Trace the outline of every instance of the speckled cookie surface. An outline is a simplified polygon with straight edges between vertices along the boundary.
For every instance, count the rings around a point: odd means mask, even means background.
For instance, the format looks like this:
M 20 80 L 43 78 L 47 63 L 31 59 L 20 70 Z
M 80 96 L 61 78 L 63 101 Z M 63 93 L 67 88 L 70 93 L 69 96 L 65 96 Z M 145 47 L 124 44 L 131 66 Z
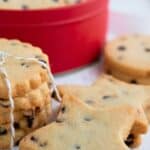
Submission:
M 47 104 L 50 103 L 50 98 L 49 101 L 47 97 L 50 97 L 47 95 L 50 95 L 50 90 L 47 83 L 44 83 L 41 85 L 36 89 L 34 89 L 25 94 L 23 97 L 15 97 L 14 99 L 14 103 L 15 107 L 14 111 L 19 111 L 24 110 L 24 111 L 36 108 L 37 107 L 41 108 L 42 107 Z M 4 99 L 0 99 L 0 114 L 4 113 L 8 113 L 10 110 L 10 104 L 9 100 Z
M 31 116 L 23 116 L 25 117 L 17 122 L 16 120 L 14 124 L 15 130 L 15 135 L 16 133 L 15 140 L 16 145 L 23 136 L 24 138 L 24 136 L 38 128 L 39 128 L 45 125 L 49 122 L 51 113 L 51 108 L 50 104 L 46 106 L 41 110 L 41 111 L 36 114 L 34 114 Z M 7 149 L 9 148 L 10 140 L 10 124 L 2 124 L 4 125 L 0 125 L 0 149 Z
M 40 106 L 32 107 L 32 110 L 31 108 L 29 109 L 19 110 L 14 112 L 13 115 L 14 113 L 14 118 L 17 123 L 18 121 L 24 119 L 22 118 L 26 118 L 28 117 L 32 118 L 32 116 L 39 113 L 46 105 L 50 105 L 51 107 L 51 99 L 49 93 L 47 96 L 42 99 L 43 100 L 43 104 Z M 6 124 L 10 123 L 10 112 L 4 112 L 0 113 L 0 124 Z M 49 109 L 52 110 L 52 108 Z
M 130 132 L 135 122 L 136 114 L 135 109 L 127 105 L 122 106 L 108 109 L 107 110 L 103 109 L 98 109 L 100 110 L 93 109 L 81 101 L 74 97 L 65 95 L 62 103 L 61 110 L 56 122 L 51 124 L 36 131 L 32 133 L 26 137 L 22 140 L 20 146 L 19 145 L 20 150 L 59 150 L 59 149 L 64 150 L 68 150 L 72 149 L 77 150 L 81 149 L 84 150 L 98 150 L 96 149 L 102 150 L 106 149 L 107 150 L 128 150 L 130 149 L 127 141 L 125 140 L 129 139 Z
M 11 56 L 6 57 L 5 60 L 4 64 L 1 65 L 1 67 L 5 69 L 6 73 L 8 74 L 8 78 L 10 81 L 11 82 L 12 94 L 13 97 L 23 96 L 23 95 L 31 90 L 36 88 L 46 81 L 48 81 L 48 79 L 47 70 L 42 66 L 32 61 L 16 59 L 16 57 L 21 57 L 28 58 L 30 57 L 35 58 L 43 62 L 48 63 L 48 59 L 46 55 L 42 53 L 41 49 L 40 49 L 29 44 L 20 42 L 21 41 L 14 40 L 0 39 L 0 53 L 4 53 Z M 0 75 L 0 98 L 7 99 L 8 99 L 8 90 L 5 82 L 2 75 Z
M 98 109 L 114 107 L 128 104 L 129 105 L 133 107 L 137 112 L 136 124 L 133 130 L 134 133 L 141 132 L 143 133 L 147 131 L 148 123 L 143 108 L 143 102 L 147 100 L 148 96 L 143 88 L 135 88 L 131 87 L 127 84 L 119 81 L 110 76 L 104 75 L 98 80 L 97 80 L 95 84 L 91 86 L 70 86 L 59 86 L 59 88 L 61 95 L 65 95 L 69 93 L 79 98 L 85 103 L 94 108 Z M 133 147 L 139 146 L 138 145 L 138 143 L 133 143 Z M 139 93 L 138 95 L 136 94 Z
M 23 10 L 30 9 L 38 9 L 56 7 L 60 7 L 65 5 L 65 1 L 61 0 L 35 0 L 37 1 L 31 0 L 1 0 L 0 3 L 0 9 L 19 9 Z
M 116 39 L 108 43 L 105 48 L 105 63 L 107 70 L 108 71 L 119 78 L 120 79 L 125 80 L 132 83 L 132 81 L 136 80 L 137 83 L 145 84 L 149 84 L 150 78 L 150 36 L 138 35 L 131 35 L 127 36 L 123 36 Z M 145 81 L 148 80 L 148 82 Z

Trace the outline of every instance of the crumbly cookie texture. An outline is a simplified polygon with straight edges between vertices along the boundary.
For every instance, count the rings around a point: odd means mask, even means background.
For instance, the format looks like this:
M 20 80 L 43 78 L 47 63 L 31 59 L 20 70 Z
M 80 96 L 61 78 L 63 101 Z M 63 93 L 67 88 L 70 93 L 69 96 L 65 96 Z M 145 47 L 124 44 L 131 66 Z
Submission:
M 90 107 L 98 109 L 98 110 L 103 108 L 104 109 L 116 107 L 116 106 L 129 105 L 135 109 L 137 113 L 136 122 L 134 127 L 132 131 L 132 133 L 144 133 L 147 131 L 148 123 L 147 119 L 144 112 L 143 105 L 145 102 L 149 97 L 145 91 L 142 87 L 134 87 L 134 88 L 128 84 L 119 81 L 110 76 L 104 75 L 99 79 L 91 86 L 68 85 L 60 86 L 58 87 L 61 95 L 63 96 L 69 93 L 79 98 L 85 103 L 89 105 Z M 138 146 L 139 142 L 137 143 L 133 143 L 133 147 L 134 147 Z
M 37 60 L 46 64 L 48 64 L 48 56 L 43 53 L 42 53 L 41 49 L 37 47 L 33 47 L 32 45 L 15 40 L 0 39 L 0 53 L 6 56 L 4 60 L 4 63 L 0 66 L 5 69 L 6 73 L 8 74 L 8 78 L 11 82 L 12 94 L 13 97 L 23 96 L 28 92 L 38 87 L 43 83 L 48 81 L 49 80 L 48 76 L 47 71 L 44 66 L 40 65 L 32 60 L 28 60 L 28 58 L 34 58 Z M 4 99 L 8 99 L 8 90 L 5 82 L 2 76 L 0 76 L 0 98 Z M 21 59 L 19 58 L 25 58 L 25 60 Z
M 58 115 L 57 121 L 32 133 L 26 137 L 22 140 L 20 146 L 19 145 L 20 150 L 60 150 L 58 149 L 65 150 L 69 150 L 71 149 L 80 150 L 78 149 L 87 150 L 107 149 L 112 150 L 129 150 L 130 145 L 133 141 L 132 140 L 134 136 L 138 138 L 138 134 L 136 135 L 131 134 L 131 131 L 136 121 L 136 111 L 131 106 L 127 105 L 118 106 L 107 109 L 100 109 L 98 110 L 94 109 L 73 96 L 65 95 L 63 98 L 62 104 L 59 116 Z
M 65 1 L 63 0 L 57 0 L 59 1 L 53 0 L 35 0 L 37 1 L 29 0 L 1 0 L 0 3 L 0 9 L 17 9 L 22 10 L 35 9 L 50 8 L 60 7 L 65 5 Z
M 39 112 L 35 114 L 29 115 L 29 114 L 25 116 L 21 120 L 15 121 L 14 125 L 15 129 L 15 133 L 16 135 L 14 140 L 15 144 L 18 144 L 21 139 L 22 138 L 29 133 L 30 133 L 36 129 L 41 127 L 47 124 L 50 120 L 51 111 L 51 107 L 50 104 L 48 104 Z M 11 137 L 10 130 L 10 124 L 1 124 L 0 127 L 0 149 L 9 149 L 10 145 L 10 135 Z
M 34 89 L 25 94 L 23 97 L 15 97 L 14 100 L 15 110 L 14 110 L 15 112 L 20 111 L 25 111 L 34 109 L 39 107 L 40 108 L 49 103 L 50 103 L 50 99 L 49 94 L 50 96 L 50 90 L 47 83 L 46 82 L 44 83 L 36 89 Z M 10 103 L 8 99 L 0 99 L 0 114 L 5 113 L 9 113 L 10 111 Z M 49 98 L 49 99 L 47 98 L 48 96 Z
M 122 80 L 123 80 L 127 81 L 131 83 L 150 84 L 150 40 L 150 36 L 138 35 L 130 35 L 126 36 L 123 36 L 116 39 L 110 42 L 106 45 L 104 54 L 105 56 L 105 68 L 107 72 L 113 75 Z
M 27 117 L 31 118 L 30 117 L 32 118 L 32 116 L 37 114 L 44 108 L 45 108 L 46 105 L 50 105 L 51 107 L 51 98 L 49 94 L 47 96 L 43 98 L 43 104 L 41 106 L 33 107 L 32 109 L 28 109 L 16 111 L 13 113 L 14 117 L 14 120 L 18 122 L 18 121 L 23 119 L 24 118 L 29 118 Z M 4 113 L 0 113 L 0 124 L 6 124 L 10 123 L 10 112 L 2 112 Z M 52 110 L 52 108 L 49 109 Z

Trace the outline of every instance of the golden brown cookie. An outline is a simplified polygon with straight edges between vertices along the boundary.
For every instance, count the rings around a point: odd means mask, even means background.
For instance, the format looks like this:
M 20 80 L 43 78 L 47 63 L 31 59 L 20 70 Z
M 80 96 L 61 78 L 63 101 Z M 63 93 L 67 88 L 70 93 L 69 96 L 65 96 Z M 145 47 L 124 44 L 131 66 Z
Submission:
M 122 36 L 110 42 L 106 45 L 104 54 L 105 56 L 105 66 L 106 72 L 107 72 L 115 76 L 120 79 L 131 83 L 144 84 L 150 84 L 150 40 L 150 36 L 142 35 L 129 35 L 127 36 Z
M 71 96 L 65 95 L 63 98 L 61 109 L 57 121 L 32 133 L 26 137 L 22 140 L 19 146 L 20 150 L 60 150 L 68 150 L 72 149 L 77 150 L 81 149 L 84 150 L 98 150 L 96 149 L 103 150 L 129 150 L 133 144 L 135 139 L 137 140 L 140 133 L 136 134 L 132 134 L 131 132 L 134 127 L 136 120 L 136 110 L 132 107 L 128 105 L 117 106 L 106 109 L 95 109 L 85 104 L 81 100 Z
M 149 98 L 144 89 L 142 88 L 137 88 L 139 87 L 134 88 L 130 87 L 130 85 L 125 83 L 125 84 L 117 80 L 116 80 L 112 77 L 105 75 L 103 75 L 94 85 L 90 86 L 68 85 L 60 86 L 58 87 L 61 95 L 63 96 L 69 94 L 71 94 L 79 98 L 85 103 L 92 107 L 93 108 L 100 109 L 104 108 L 106 109 L 112 107 L 120 106 L 123 105 L 127 105 L 127 104 L 131 106 L 136 110 L 137 114 L 137 116 L 134 129 L 136 129 L 131 132 L 135 133 L 136 132 L 140 132 L 144 133 L 147 131 L 148 123 L 147 119 L 144 112 L 143 106 L 143 102 L 147 100 Z M 134 146 L 138 146 L 139 142 L 138 143 L 134 143 Z
M 36 114 L 28 116 L 24 116 L 21 120 L 15 121 L 14 125 L 15 129 L 15 138 L 14 140 L 17 145 L 20 140 L 20 139 L 29 133 L 30 133 L 36 129 L 41 127 L 45 125 L 49 122 L 51 114 L 51 107 L 49 103 L 48 105 L 44 107 L 41 111 Z M 10 145 L 10 124 L 2 124 L 4 125 L 0 125 L 0 149 L 9 149 Z
M 48 56 L 43 53 L 42 52 L 40 48 L 32 46 L 32 45 L 15 40 L 0 39 L 0 68 L 4 70 L 7 74 L 11 84 L 12 91 L 12 95 L 13 97 L 24 96 L 27 92 L 38 87 L 43 83 L 48 81 L 49 80 L 48 76 L 47 71 L 44 66 L 40 65 L 34 61 L 30 60 L 29 59 L 29 58 L 33 58 L 42 62 L 46 64 L 48 64 Z M 0 79 L 0 98 L 4 99 L 8 99 L 8 89 L 5 82 L 4 81 L 3 75 L 1 72 Z M 21 59 L 24 58 L 26 59 Z
M 16 111 L 13 113 L 15 121 L 17 121 L 17 122 L 23 118 L 26 118 L 26 116 L 32 117 L 32 115 L 34 115 L 38 113 L 47 105 L 51 105 L 51 100 L 50 95 L 48 95 L 44 98 L 43 99 L 43 104 L 40 106 L 33 107 L 32 109 L 26 109 L 18 111 Z M 0 124 L 5 124 L 10 123 L 10 112 L 2 112 L 4 113 L 0 113 Z M 52 111 L 52 108 L 51 109 Z
M 25 94 L 23 97 L 15 97 L 14 100 L 15 110 L 13 111 L 22 111 L 20 110 L 26 111 L 34 109 L 38 107 L 40 108 L 44 106 L 49 103 L 50 103 L 50 90 L 47 83 L 45 82 L 36 89 L 34 89 Z M 10 111 L 10 104 L 9 100 L 4 99 L 0 99 L 0 114 L 5 113 L 11 112 Z M 49 99 L 47 98 L 48 96 L 49 98 Z

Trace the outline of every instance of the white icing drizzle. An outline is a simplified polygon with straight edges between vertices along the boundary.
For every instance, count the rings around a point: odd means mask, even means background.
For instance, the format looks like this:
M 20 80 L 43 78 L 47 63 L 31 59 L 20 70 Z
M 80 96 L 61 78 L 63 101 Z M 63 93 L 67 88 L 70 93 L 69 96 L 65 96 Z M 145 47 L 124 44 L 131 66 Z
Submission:
M 29 62 L 33 62 L 45 67 L 48 73 L 49 77 L 52 81 L 52 90 L 50 91 L 51 93 L 54 92 L 56 93 L 56 97 L 60 102 L 61 100 L 61 96 L 60 96 L 56 86 L 54 78 L 51 72 L 50 71 L 49 66 L 45 63 L 35 58 L 30 58 L 18 57 L 10 55 L 9 54 L 2 51 L 0 51 L 0 73 L 4 79 L 8 90 L 8 96 L 10 103 L 11 110 L 10 111 L 10 122 L 11 138 L 10 149 L 12 150 L 14 145 L 15 132 L 14 123 L 14 114 L 13 116 L 14 110 L 14 101 L 12 96 L 12 92 L 11 83 L 8 77 L 6 70 L 1 66 L 4 64 L 7 57 L 12 57 L 16 59 L 25 61 Z

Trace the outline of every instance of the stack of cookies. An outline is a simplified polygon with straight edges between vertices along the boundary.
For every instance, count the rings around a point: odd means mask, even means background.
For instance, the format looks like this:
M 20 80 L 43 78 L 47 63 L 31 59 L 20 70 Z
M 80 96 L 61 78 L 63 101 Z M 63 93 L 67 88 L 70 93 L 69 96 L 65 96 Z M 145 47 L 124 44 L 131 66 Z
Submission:
M 48 58 L 40 49 L 29 44 L 18 42 L 20 41 L 14 40 L 0 39 L 0 149 L 9 149 L 12 143 L 17 144 L 20 140 L 23 137 L 30 132 L 48 123 L 50 118 L 51 111 L 50 90 L 50 82 L 47 69 L 45 66 L 48 66 Z

